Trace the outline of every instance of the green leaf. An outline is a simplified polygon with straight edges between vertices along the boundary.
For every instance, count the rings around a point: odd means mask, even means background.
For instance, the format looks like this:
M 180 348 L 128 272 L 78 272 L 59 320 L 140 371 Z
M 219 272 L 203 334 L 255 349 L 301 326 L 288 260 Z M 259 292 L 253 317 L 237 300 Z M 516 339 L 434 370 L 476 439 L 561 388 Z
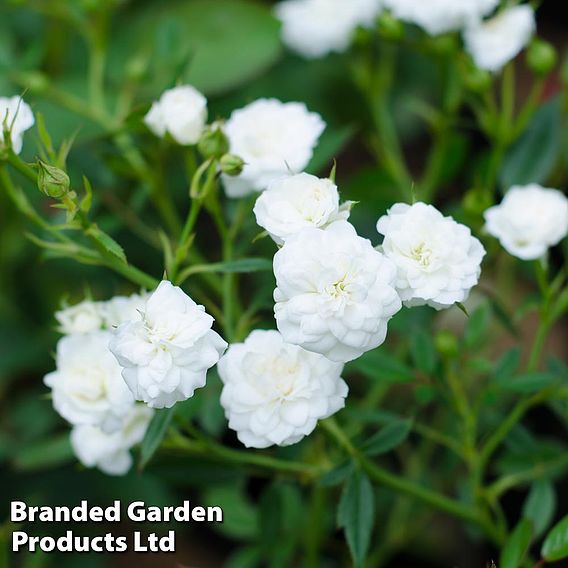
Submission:
M 353 461 L 350 460 L 346 462 L 341 464 L 333 469 L 329 471 L 321 477 L 318 481 L 318 485 L 325 487 L 332 487 L 340 484 L 345 481 L 349 475 L 353 472 L 354 465 Z
M 214 528 L 221 533 L 233 538 L 245 540 L 253 539 L 257 536 L 259 529 L 259 519 L 258 512 L 250 502 L 244 495 L 240 485 L 231 484 L 233 485 L 221 485 L 208 488 L 205 492 L 203 499 L 206 506 L 220 506 L 223 510 L 223 523 L 216 523 Z
M 464 337 L 466 346 L 469 348 L 473 348 L 479 345 L 487 337 L 487 333 L 491 318 L 491 309 L 489 303 L 484 303 L 475 310 L 468 319 Z
M 272 271 L 272 261 L 264 258 L 244 258 L 244 259 L 192 266 L 182 272 L 178 280 L 183 281 L 191 275 L 205 272 L 226 273 L 248 273 L 262 271 Z
M 345 126 L 341 128 L 327 128 L 322 135 L 316 147 L 312 158 L 306 170 L 310 172 L 319 173 L 337 158 L 343 149 L 353 137 L 356 129 L 352 126 Z
M 560 522 L 556 524 L 546 537 L 541 549 L 541 554 L 544 559 L 549 562 L 557 561 L 568 557 L 568 514 Z
M 556 497 L 553 484 L 550 481 L 542 479 L 534 482 L 531 487 L 530 491 L 523 505 L 523 516 L 531 521 L 534 528 L 534 532 L 535 536 L 540 536 L 546 530 L 553 518 L 556 507 Z
M 508 379 L 515 373 L 519 366 L 521 358 L 521 352 L 520 348 L 516 347 L 511 349 L 510 349 L 503 354 L 497 362 L 494 369 L 494 375 L 497 381 Z
M 436 368 L 437 358 L 437 354 L 432 340 L 432 336 L 424 331 L 418 330 L 411 335 L 410 342 L 410 347 L 414 365 L 423 372 L 428 375 L 432 374 Z
M 36 119 L 38 134 L 41 142 L 44 148 L 47 153 L 50 161 L 53 161 L 55 157 L 54 147 L 52 141 L 45 124 L 45 120 L 43 115 L 40 111 L 36 115 Z
M 396 420 L 388 424 L 382 429 L 374 435 L 364 444 L 363 449 L 367 455 L 374 456 L 386 453 L 397 447 L 405 441 L 411 430 L 413 421 L 409 419 Z
M 94 240 L 99 247 L 118 258 L 125 263 L 127 262 L 126 256 L 123 249 L 114 239 L 94 225 L 92 225 L 86 232 L 87 236 Z
M 175 83 L 190 84 L 208 95 L 221 93 L 247 83 L 267 69 L 279 59 L 282 49 L 279 35 L 279 24 L 268 5 L 245 0 L 194 0 L 163 3 L 153 2 L 147 4 L 148 9 L 137 11 L 143 15 L 132 22 L 132 11 L 128 13 L 129 19 L 122 24 L 129 27 L 128 38 L 115 37 L 111 54 L 117 52 L 123 60 L 122 66 L 118 61 L 116 75 L 124 72 L 124 67 L 134 55 L 150 61 L 152 85 L 156 95 L 165 88 L 173 87 Z
M 416 378 L 412 369 L 397 358 L 386 353 L 376 349 L 368 352 L 356 360 L 348 364 L 348 370 L 356 370 L 373 380 L 384 380 L 390 383 L 400 383 L 412 381 Z
M 522 519 L 517 525 L 506 542 L 501 552 L 500 559 L 499 568 L 520 568 L 529 548 L 532 536 L 532 523 L 527 519 Z
M 83 175 L 83 182 L 85 194 L 80 204 L 80 208 L 84 213 L 88 213 L 91 207 L 92 203 L 93 193 L 91 184 L 87 177 Z
M 373 488 L 367 476 L 359 470 L 355 470 L 345 484 L 338 507 L 337 523 L 339 528 L 343 528 L 350 551 L 356 568 L 362 566 L 368 551 L 374 523 L 375 509 Z
M 237 549 L 229 558 L 226 562 L 225 568 L 254 568 L 261 566 L 262 556 L 262 550 L 257 546 L 245 546 Z
M 512 147 L 506 156 L 500 174 L 501 185 L 506 188 L 516 184 L 544 183 L 550 175 L 560 155 L 562 127 L 560 96 L 557 96 L 541 106 L 535 114 L 526 131 Z
M 558 378 L 554 373 L 537 371 L 539 372 L 531 372 L 512 378 L 508 378 L 506 377 L 497 381 L 498 386 L 502 389 L 517 393 L 531 393 L 536 392 L 552 385 L 559 380 Z
M 166 409 L 161 409 L 156 411 L 151 421 L 141 445 L 139 468 L 142 469 L 147 465 L 160 445 L 164 437 L 176 411 L 175 404 L 172 408 Z

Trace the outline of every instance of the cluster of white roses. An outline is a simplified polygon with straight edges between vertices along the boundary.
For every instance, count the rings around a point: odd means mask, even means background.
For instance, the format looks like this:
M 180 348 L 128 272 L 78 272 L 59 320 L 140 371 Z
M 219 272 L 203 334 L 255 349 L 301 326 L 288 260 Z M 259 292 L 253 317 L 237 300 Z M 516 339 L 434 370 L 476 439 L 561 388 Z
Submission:
M 388 10 L 396 19 L 417 25 L 433 36 L 449 32 L 459 31 L 463 33 L 465 48 L 479 68 L 491 71 L 498 71 L 527 45 L 535 30 L 534 9 L 528 4 L 506 6 L 491 17 L 499 6 L 501 0 L 349 0 L 285 0 L 276 5 L 276 14 L 282 23 L 282 38 L 291 49 L 308 58 L 320 57 L 332 52 L 341 52 L 347 49 L 358 27 L 372 27 L 381 11 Z
M 44 379 L 52 389 L 55 409 L 73 425 L 72 444 L 79 459 L 88 467 L 96 466 L 109 474 L 124 474 L 131 466 L 130 448 L 142 439 L 154 408 L 169 408 L 205 385 L 208 370 L 217 364 L 223 387 L 221 402 L 231 427 L 247 447 L 294 444 L 314 430 L 318 421 L 342 409 L 349 389 L 341 376 L 343 365 L 384 343 L 389 320 L 404 306 L 428 305 L 439 310 L 464 301 L 479 278 L 485 250 L 469 229 L 426 203 L 396 204 L 377 222 L 377 232 L 384 237 L 379 247 L 359 236 L 350 221 L 351 202 L 342 203 L 334 181 L 302 173 L 309 161 L 326 123 L 300 103 L 283 103 L 274 99 L 261 99 L 233 112 L 223 128 L 230 151 L 245 160 L 241 175 L 222 178 L 229 198 L 261 191 L 253 209 L 257 222 L 278 245 L 273 264 L 276 286 L 274 291 L 276 330 L 254 330 L 243 343 L 229 345 L 213 329 L 214 320 L 180 288 L 165 280 L 150 294 L 116 297 L 106 302 L 85 301 L 56 313 L 63 337 L 57 347 L 56 370 Z M 498 237 L 508 251 L 522 258 L 538 258 L 568 233 L 568 200 L 560 192 L 533 186 L 511 189 L 501 205 L 486 210 L 487 231 Z M 197 144 L 207 125 L 207 100 L 190 85 L 167 90 L 149 111 L 144 120 L 152 132 L 187 146 Z M 342 10 L 359 10 L 357 18 L 345 16 L 339 27 L 349 22 L 350 30 L 376 16 L 378 2 L 362 0 L 351 3 L 341 2 Z M 302 4 L 327 5 L 331 0 L 291 0 L 282 4 L 279 13 L 302 8 Z M 495 1 L 462 3 L 471 13 L 476 5 L 482 16 L 495 8 Z M 455 6 L 452 17 L 461 21 L 457 14 L 462 9 Z
M 232 198 L 241 197 L 257 191 L 263 191 L 273 179 L 289 171 L 302 171 L 308 164 L 321 134 L 326 126 L 320 115 L 309 111 L 303 103 L 295 102 L 284 103 L 276 99 L 259 99 L 242 108 L 234 111 L 224 125 L 223 131 L 228 140 L 230 153 L 236 155 L 244 161 L 243 171 L 237 176 L 223 175 L 223 182 L 227 196 Z M 155 135 L 163 137 L 167 134 L 181 145 L 193 145 L 197 143 L 205 128 L 207 117 L 207 99 L 193 87 L 188 85 L 181 85 L 163 93 L 158 102 L 154 102 L 144 119 L 146 124 Z
M 139 318 L 145 303 L 145 296 L 136 294 L 128 297 L 118 296 L 106 302 L 95 302 L 87 300 L 56 313 L 59 329 L 65 335 L 59 340 L 56 351 L 56 369 L 45 377 L 44 383 L 52 389 L 52 401 L 57 412 L 72 425 L 71 442 L 77 457 L 86 467 L 97 467 L 109 474 L 124 474 L 130 469 L 132 460 L 128 449 L 142 440 L 153 410 L 138 404 L 121 376 L 121 368 L 108 348 L 114 328 L 122 322 Z

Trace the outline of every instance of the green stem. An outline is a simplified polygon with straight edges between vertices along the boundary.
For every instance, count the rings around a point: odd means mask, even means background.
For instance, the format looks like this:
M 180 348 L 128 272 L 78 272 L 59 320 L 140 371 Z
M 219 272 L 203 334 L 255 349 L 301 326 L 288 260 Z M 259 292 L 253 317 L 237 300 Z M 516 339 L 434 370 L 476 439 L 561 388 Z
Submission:
M 37 175 L 35 170 L 20 158 L 13 151 L 9 151 L 7 157 L 7 161 L 21 174 L 36 185 L 37 181 Z
M 396 47 L 387 43 L 379 45 L 378 61 L 370 61 L 369 66 L 369 84 L 363 84 L 359 85 L 367 101 L 375 129 L 377 139 L 373 146 L 377 156 L 399 187 L 408 197 L 412 197 L 412 177 L 407 168 L 389 100 L 396 69 Z
M 470 507 L 430 489 L 425 488 L 391 473 L 377 465 L 361 454 L 353 445 L 334 419 L 330 418 L 319 423 L 341 447 L 358 462 L 367 473 L 371 479 L 389 488 L 414 498 L 437 509 L 456 517 L 485 527 L 490 533 L 486 520 Z
M 548 462 L 538 464 L 526 470 L 516 472 L 512 474 L 502 477 L 490 485 L 486 490 L 488 496 L 492 501 L 496 501 L 500 496 L 511 488 L 529 483 L 535 480 L 541 479 L 552 473 L 568 466 L 568 455 L 562 455 Z
M 97 17 L 94 25 L 88 38 L 89 56 L 88 77 L 90 100 L 92 107 L 102 109 L 105 113 L 104 84 L 106 49 L 106 15 L 102 14 Z
M 304 568 L 319 568 L 320 564 L 320 556 L 319 551 L 321 546 L 323 534 L 321 520 L 325 513 L 326 497 L 325 488 L 316 485 L 312 487 L 307 520 L 304 542 L 305 552 L 303 564 Z
M 475 445 L 476 433 L 476 423 L 475 416 L 470 407 L 467 394 L 464 389 L 461 381 L 452 368 L 448 368 L 446 374 L 448 384 L 450 388 L 456 409 L 458 413 L 462 418 L 464 426 L 464 449 L 462 453 L 470 465 L 474 463 L 477 457 Z
M 180 450 L 190 453 L 209 457 L 213 456 L 221 459 L 226 462 L 238 464 L 255 466 L 260 468 L 278 471 L 283 473 L 300 474 L 310 477 L 316 477 L 322 474 L 325 470 L 321 466 L 305 463 L 284 460 L 256 453 L 249 450 L 243 451 L 225 447 L 213 441 L 201 439 L 198 441 L 191 440 L 174 431 L 170 431 L 170 437 L 164 443 L 162 447 L 166 449 Z
M 539 259 L 534 262 L 536 278 L 542 298 L 542 303 L 539 310 L 539 321 L 536 334 L 529 358 L 528 367 L 528 371 L 531 372 L 538 369 L 547 337 L 553 323 L 549 315 L 553 299 L 553 292 L 549 282 L 547 262 L 546 259 Z
M 539 323 L 529 358 L 527 369 L 529 372 L 536 371 L 539 367 L 543 352 L 544 347 L 550 330 L 551 326 L 545 314 L 541 313 L 539 316 Z
M 127 133 L 123 132 L 114 136 L 114 142 L 121 151 L 123 155 L 136 174 L 137 178 L 146 186 L 152 199 L 162 218 L 171 232 L 176 235 L 180 233 L 181 229 L 181 223 L 175 207 L 165 187 L 160 183 L 155 174 L 151 169 L 140 152 L 134 144 L 131 138 Z
M 528 410 L 534 406 L 539 404 L 551 397 L 554 391 L 543 391 L 531 397 L 520 400 L 500 424 L 481 449 L 477 465 L 480 477 L 490 458 L 513 428 L 522 418 Z

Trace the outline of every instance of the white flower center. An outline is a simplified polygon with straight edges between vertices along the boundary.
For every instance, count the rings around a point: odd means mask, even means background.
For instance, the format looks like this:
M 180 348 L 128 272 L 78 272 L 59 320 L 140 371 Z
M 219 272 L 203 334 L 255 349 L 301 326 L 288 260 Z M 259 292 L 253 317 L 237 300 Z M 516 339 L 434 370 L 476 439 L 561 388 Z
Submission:
M 350 275 L 345 274 L 337 281 L 329 285 L 325 288 L 325 292 L 332 298 L 336 300 L 349 300 L 351 297 L 351 288 Z
M 410 257 L 419 263 L 422 267 L 428 267 L 432 263 L 434 256 L 433 250 L 423 242 L 418 245 L 412 248 L 410 252 Z

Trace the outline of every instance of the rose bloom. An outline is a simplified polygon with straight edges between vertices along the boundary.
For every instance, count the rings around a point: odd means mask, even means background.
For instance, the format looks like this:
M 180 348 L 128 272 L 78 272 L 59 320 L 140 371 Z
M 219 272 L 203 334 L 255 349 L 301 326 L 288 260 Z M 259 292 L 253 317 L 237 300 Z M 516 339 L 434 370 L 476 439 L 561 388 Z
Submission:
M 75 425 L 84 424 L 100 426 L 105 432 L 111 432 L 120 428 L 123 418 L 131 410 L 135 400 L 121 376 L 121 369 L 108 347 L 112 335 L 106 331 L 97 331 L 92 333 L 64 337 L 57 343 L 56 360 L 56 370 L 45 376 L 44 383 L 52 389 L 52 399 L 55 410 L 70 423 Z
M 536 27 L 534 10 L 530 5 L 524 4 L 505 9 L 489 20 L 475 22 L 464 31 L 464 40 L 466 51 L 470 54 L 478 68 L 493 72 L 497 72 L 510 61 L 516 57 L 529 42 L 535 31 Z
M 259 99 L 241 109 L 234 111 L 225 125 L 225 131 L 230 143 L 230 152 L 242 158 L 246 164 L 242 172 L 238 177 L 222 176 L 226 192 L 229 197 L 240 197 L 258 191 L 263 191 L 272 180 L 291 172 L 296 173 L 305 169 L 312 157 L 313 151 L 326 125 L 318 113 L 309 112 L 303 103 L 294 102 L 284 103 L 275 99 Z
M 254 212 L 258 224 L 263 227 L 277 244 L 282 245 L 287 238 L 305 228 L 311 227 L 324 228 L 334 221 L 348 219 L 350 203 L 340 208 L 338 189 L 336 185 L 329 179 L 321 179 L 305 173 L 300 174 L 279 178 L 271 182 L 266 190 L 258 198 L 254 208 Z
M 315 429 L 318 420 L 329 417 L 343 407 L 349 389 L 341 376 L 343 365 L 333 362 L 318 354 L 309 352 L 295 345 L 285 343 L 279 332 L 255 330 L 251 333 L 243 343 L 232 344 L 218 364 L 219 374 L 224 385 L 220 400 L 232 430 L 236 431 L 238 439 L 247 447 L 264 448 L 273 445 L 287 446 L 296 443 Z
M 399 203 L 390 208 L 386 215 L 378 219 L 377 231 L 384 236 L 382 251 L 397 267 L 396 287 L 404 304 L 409 307 L 427 304 L 437 309 L 447 308 L 457 302 L 463 302 L 468 296 L 471 289 L 478 281 L 481 270 L 481 262 L 485 254 L 484 248 L 477 238 L 473 237 L 469 228 L 455 221 L 450 217 L 445 217 L 433 206 L 419 202 L 412 205 Z
M 207 100 L 200 92 L 190 85 L 183 85 L 164 91 L 159 100 L 154 102 L 144 118 L 144 122 L 156 136 L 163 137 L 168 133 L 176 142 L 182 145 L 192 145 L 197 143 L 204 129 L 207 118 Z
M 514 186 L 509 189 L 501 203 L 486 210 L 484 216 L 486 223 L 485 228 L 487 232 L 498 239 L 503 247 L 512 255 L 524 260 L 532 260 L 537 259 L 545 255 L 549 247 L 557 245 L 568 233 L 568 198 L 562 193 L 555 189 L 544 188 L 537 184 L 532 184 L 525 186 Z
M 68 306 L 56 312 L 55 317 L 59 324 L 58 331 L 63 334 L 69 335 L 76 334 L 85 334 L 100 330 L 103 326 L 104 320 L 104 316 L 102 308 L 102 303 L 89 300 L 85 300 L 72 306 Z
M 15 96 L 11 97 L 0 97 L 0 148 L 4 146 L 3 130 L 5 123 L 10 133 L 10 138 L 13 151 L 17 154 L 21 152 L 23 144 L 23 136 L 24 132 L 33 126 L 35 122 L 32 110 L 28 104 L 24 102 L 20 96 Z
M 203 307 L 198 305 L 178 287 L 164 280 L 146 302 L 142 318 L 138 321 L 126 322 L 118 327 L 110 344 L 110 349 L 122 367 L 122 375 L 135 398 L 154 408 L 172 407 L 176 402 L 192 397 L 195 389 L 205 385 L 207 370 L 216 364 L 226 347 L 225 341 L 211 328 L 214 320 Z
M 384 6 L 389 9 L 395 17 L 403 21 L 415 24 L 422 28 L 429 34 L 434 36 L 464 28 L 467 24 L 491 13 L 499 5 L 499 0 L 383 0 Z
M 347 362 L 382 344 L 386 337 L 388 320 L 401 308 L 401 301 L 394 288 L 396 271 L 395 266 L 379 252 L 375 250 L 369 241 L 358 236 L 352 225 L 345 221 L 339 221 L 322 230 L 313 228 L 305 229 L 289 238 L 274 258 L 274 271 L 277 286 L 274 293 L 277 326 L 285 341 L 323 355 L 335 362 Z
M 103 319 L 103 324 L 106 328 L 111 330 L 128 321 L 134 321 L 141 320 L 142 316 L 142 312 L 145 307 L 149 294 L 133 294 L 129 296 L 116 296 L 105 302 L 100 303 L 100 308 Z
M 282 21 L 282 37 L 285 44 L 294 51 L 308 58 L 319 58 L 331 52 L 343 52 L 349 47 L 356 29 L 360 27 L 371 27 L 381 9 L 381 0 L 286 0 L 276 5 L 275 10 L 277 17 Z
M 142 442 L 153 414 L 153 410 L 142 405 L 134 405 L 125 419 L 120 429 L 110 434 L 95 426 L 85 425 L 76 426 L 72 429 L 70 438 L 73 451 L 80 462 L 86 467 L 91 468 L 95 467 L 108 475 L 118 476 L 126 474 L 131 468 L 133 460 L 129 450 L 135 445 Z

